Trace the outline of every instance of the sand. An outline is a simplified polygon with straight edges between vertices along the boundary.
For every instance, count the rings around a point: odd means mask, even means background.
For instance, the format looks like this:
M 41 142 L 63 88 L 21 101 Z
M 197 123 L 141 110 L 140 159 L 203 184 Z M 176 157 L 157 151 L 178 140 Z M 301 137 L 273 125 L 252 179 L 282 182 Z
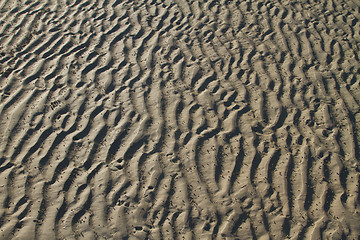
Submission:
M 0 0 L 0 239 L 358 239 L 360 232 L 360 165 L 360 103 L 360 2 L 356 0 L 326 0 L 288 1 L 272 0 L 222 1 L 148 0 L 39 0 L 35 1 Z

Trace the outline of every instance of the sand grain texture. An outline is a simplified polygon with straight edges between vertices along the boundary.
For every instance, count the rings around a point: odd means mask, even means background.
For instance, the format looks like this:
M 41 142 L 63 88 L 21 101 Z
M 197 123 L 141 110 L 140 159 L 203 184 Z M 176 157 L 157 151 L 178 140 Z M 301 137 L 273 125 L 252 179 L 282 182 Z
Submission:
M 187 1 L 53 0 L 23 1 L 1 0 L 0 8 L 0 239 L 358 239 L 360 232 L 360 175 L 360 59 L 360 2 L 355 0 L 261 1 Z

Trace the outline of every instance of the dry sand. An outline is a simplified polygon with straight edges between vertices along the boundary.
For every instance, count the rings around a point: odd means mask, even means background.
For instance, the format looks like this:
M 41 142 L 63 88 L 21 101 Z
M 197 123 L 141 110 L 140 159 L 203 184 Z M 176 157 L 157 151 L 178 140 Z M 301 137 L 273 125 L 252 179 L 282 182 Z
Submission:
M 0 239 L 358 239 L 360 232 L 359 158 L 360 124 L 360 2 L 355 0 L 310 0 L 306 1 L 254 0 L 243 1 L 127 0 L 40 0 L 36 1 L 0 0 Z

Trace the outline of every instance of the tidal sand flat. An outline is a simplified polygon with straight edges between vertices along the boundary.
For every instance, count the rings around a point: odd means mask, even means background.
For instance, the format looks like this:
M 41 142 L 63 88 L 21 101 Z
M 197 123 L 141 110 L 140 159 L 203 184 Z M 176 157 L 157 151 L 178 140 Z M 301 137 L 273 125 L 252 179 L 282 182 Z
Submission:
M 356 0 L 218 0 L 0 0 L 0 239 L 246 239 L 359 239 L 360 231 L 360 20 L 360 2 Z

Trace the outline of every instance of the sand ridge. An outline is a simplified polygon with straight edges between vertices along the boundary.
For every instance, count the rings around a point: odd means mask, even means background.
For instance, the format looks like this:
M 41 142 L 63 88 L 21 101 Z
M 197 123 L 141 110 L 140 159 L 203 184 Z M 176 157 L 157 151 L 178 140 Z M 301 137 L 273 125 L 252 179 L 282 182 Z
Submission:
M 22 1 L 2 0 L 0 6 L 0 239 L 357 239 L 360 233 L 359 223 L 360 95 L 360 2 L 353 0 L 308 1 L 252 0 L 245 1 L 91 0 L 54 0 Z

